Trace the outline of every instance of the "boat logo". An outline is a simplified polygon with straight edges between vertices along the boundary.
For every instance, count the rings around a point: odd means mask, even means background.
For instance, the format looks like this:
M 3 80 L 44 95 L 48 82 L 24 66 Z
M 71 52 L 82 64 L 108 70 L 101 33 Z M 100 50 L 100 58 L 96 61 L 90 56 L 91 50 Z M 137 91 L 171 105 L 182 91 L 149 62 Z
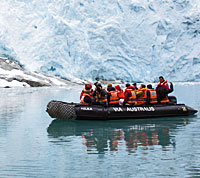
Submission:
M 155 111 L 155 108 L 153 107 L 128 107 L 126 108 L 128 109 L 124 110 L 120 107 L 113 107 L 113 110 L 116 112 L 120 112 L 127 111 L 132 112 L 136 112 L 140 111 L 138 112 L 142 111 L 147 112 L 151 112 Z
M 86 110 L 89 111 L 94 110 L 90 107 L 83 107 L 79 108 L 82 110 Z
M 122 108 L 118 107 L 113 107 L 113 110 L 116 112 L 122 112 L 124 110 Z
M 148 111 L 150 112 L 155 111 L 155 108 L 153 107 L 127 107 L 127 111 L 135 112 L 140 111 L 142 111 L 147 112 L 145 111 L 149 112 Z
M 187 108 L 186 107 L 182 107 L 183 111 L 186 112 L 187 110 Z

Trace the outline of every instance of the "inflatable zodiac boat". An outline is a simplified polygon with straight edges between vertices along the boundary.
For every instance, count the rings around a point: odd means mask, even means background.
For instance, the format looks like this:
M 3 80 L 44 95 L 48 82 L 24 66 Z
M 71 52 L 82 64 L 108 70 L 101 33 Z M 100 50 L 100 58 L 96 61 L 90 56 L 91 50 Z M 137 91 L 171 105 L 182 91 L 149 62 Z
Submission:
M 167 104 L 160 104 L 141 106 L 116 106 L 118 107 L 112 106 L 90 105 L 91 106 L 82 105 L 75 103 L 70 103 L 59 101 L 53 101 L 55 100 L 48 102 L 47 108 L 46 110 L 51 117 L 54 118 L 65 120 L 103 120 L 126 119 L 148 118 L 157 117 L 161 117 L 182 116 L 186 116 L 193 115 L 198 111 L 184 104 L 169 103 Z

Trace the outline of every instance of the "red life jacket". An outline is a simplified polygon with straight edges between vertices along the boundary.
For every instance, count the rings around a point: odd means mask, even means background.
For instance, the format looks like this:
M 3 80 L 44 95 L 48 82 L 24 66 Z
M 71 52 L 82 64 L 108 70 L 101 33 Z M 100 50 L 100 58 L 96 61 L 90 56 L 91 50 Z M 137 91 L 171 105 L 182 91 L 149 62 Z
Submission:
M 167 80 L 165 80 L 165 81 L 161 83 L 160 81 L 158 85 L 156 86 L 158 87 L 160 85 L 167 89 L 168 89 L 170 88 L 165 85 L 166 83 L 167 85 Z M 162 103 L 169 103 L 169 100 L 167 94 L 164 99 L 163 97 L 163 99 L 159 102 Z
M 169 100 L 167 95 L 166 97 L 161 100 L 160 103 L 169 103 Z
M 157 99 L 157 94 L 155 89 L 148 89 L 148 90 L 150 93 L 150 103 L 153 103 L 151 104 L 156 103 L 158 102 Z
M 81 98 L 80 103 L 81 104 L 86 105 L 90 105 L 90 103 L 88 103 L 84 102 L 84 98 L 87 96 L 91 98 L 92 100 L 92 97 L 88 94 L 84 93 Z
M 85 94 L 91 95 L 93 91 L 92 89 L 88 90 L 86 90 L 85 87 L 82 91 L 84 95 Z
M 127 103 L 130 104 L 136 104 L 136 94 L 134 90 L 132 89 L 126 89 L 126 91 L 130 91 L 131 95 L 128 99 Z
M 123 99 L 124 97 L 124 95 L 123 90 L 119 90 L 117 91 L 119 99 Z
M 158 87 L 160 85 L 162 85 L 164 88 L 169 89 L 169 87 L 167 83 L 167 80 L 166 80 L 161 83 L 160 81 L 157 86 Z
M 118 104 L 119 102 L 118 92 L 116 91 L 111 91 L 109 92 L 111 95 L 109 104 Z
M 118 95 L 119 99 L 123 99 L 124 97 L 124 93 L 122 89 L 121 89 L 119 85 L 117 85 L 115 86 L 117 93 L 118 91 Z

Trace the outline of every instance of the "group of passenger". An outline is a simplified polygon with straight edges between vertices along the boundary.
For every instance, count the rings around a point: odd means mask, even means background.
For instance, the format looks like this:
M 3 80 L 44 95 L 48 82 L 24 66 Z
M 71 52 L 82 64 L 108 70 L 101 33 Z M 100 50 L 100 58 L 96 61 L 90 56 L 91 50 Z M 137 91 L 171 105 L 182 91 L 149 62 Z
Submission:
M 128 82 L 124 91 L 123 91 L 119 85 L 114 86 L 110 83 L 109 82 L 106 89 L 102 87 L 101 83 L 99 82 L 94 83 L 95 87 L 94 91 L 91 84 L 87 83 L 81 93 L 80 98 L 80 104 L 85 105 L 108 105 L 115 106 L 124 105 L 122 106 L 129 105 L 135 105 L 133 106 L 146 105 L 160 103 L 169 103 L 169 101 L 168 94 L 172 92 L 173 90 L 173 85 L 170 81 L 170 88 L 166 80 L 164 80 L 163 76 L 159 76 L 159 82 L 156 88 L 154 89 L 151 84 L 146 85 L 142 84 L 138 88 L 136 83 L 132 84 L 131 86 Z

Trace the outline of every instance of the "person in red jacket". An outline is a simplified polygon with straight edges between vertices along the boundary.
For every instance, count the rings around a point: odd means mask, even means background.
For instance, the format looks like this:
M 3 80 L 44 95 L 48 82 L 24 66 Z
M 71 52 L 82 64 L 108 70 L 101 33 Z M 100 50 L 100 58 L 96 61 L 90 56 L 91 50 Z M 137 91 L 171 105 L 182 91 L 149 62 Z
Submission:
M 168 95 L 169 93 L 173 92 L 173 85 L 171 81 L 170 84 L 170 88 L 168 84 L 167 85 L 167 80 L 163 80 L 165 79 L 161 76 L 160 75 L 159 80 L 160 82 L 158 84 L 156 88 L 157 97 L 158 103 L 167 103 L 169 102 Z
M 166 89 L 169 90 L 170 89 L 168 84 L 166 79 L 165 81 L 163 77 L 164 76 L 160 76 L 159 78 L 159 82 L 157 86 L 157 88 L 160 84 L 161 85 Z
M 128 101 L 130 100 L 128 99 L 132 97 L 132 91 L 135 91 L 135 87 L 130 85 L 128 82 L 126 85 L 126 88 L 124 92 L 124 96 L 123 107 L 126 103 L 130 103 Z M 133 101 L 135 102 L 131 104 L 133 104 L 137 101 Z
M 93 92 L 92 85 L 88 83 L 86 83 L 85 86 L 82 91 L 80 95 L 80 104 L 87 105 L 91 104 L 92 103 L 93 95 L 92 97 Z
M 122 90 L 121 87 L 118 85 L 116 85 L 115 88 L 118 93 L 119 98 L 122 99 L 124 98 L 123 88 Z
M 86 83 L 85 86 L 82 91 L 80 95 L 80 99 L 81 99 L 84 93 L 92 96 L 93 91 L 92 86 L 92 84 L 88 83 Z

